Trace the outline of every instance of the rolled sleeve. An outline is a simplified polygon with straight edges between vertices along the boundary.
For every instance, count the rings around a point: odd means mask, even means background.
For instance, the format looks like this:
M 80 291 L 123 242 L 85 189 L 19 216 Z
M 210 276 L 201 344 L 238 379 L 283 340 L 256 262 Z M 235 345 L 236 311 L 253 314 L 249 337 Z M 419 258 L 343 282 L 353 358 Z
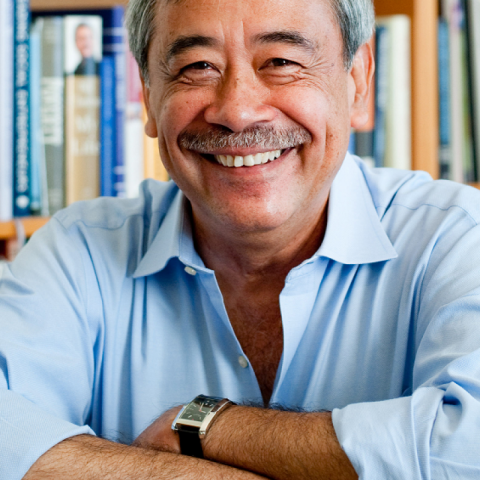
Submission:
M 94 435 L 93 431 L 87 426 L 79 426 L 52 415 L 19 395 L 7 390 L 0 389 L 0 477 L 5 479 L 14 480 L 21 479 L 35 462 L 38 458 L 55 445 L 69 437 L 84 434 Z
M 361 479 L 374 480 L 378 479 L 469 480 L 480 478 L 480 327 L 480 258 L 478 248 L 480 234 L 479 227 L 475 227 L 454 242 L 440 239 L 436 245 L 422 285 L 418 315 L 413 319 L 416 334 L 411 395 L 380 402 L 353 404 L 333 412 L 334 427 L 340 443 Z
M 12 480 L 21 479 L 36 460 L 54 445 L 69 437 L 81 434 L 95 434 L 88 425 L 92 401 L 92 390 L 98 370 L 100 324 L 95 314 L 90 311 L 89 284 L 83 260 L 88 251 L 77 236 L 72 236 L 55 218 L 42 230 L 38 232 L 13 263 L 4 267 L 0 277 L 0 478 Z

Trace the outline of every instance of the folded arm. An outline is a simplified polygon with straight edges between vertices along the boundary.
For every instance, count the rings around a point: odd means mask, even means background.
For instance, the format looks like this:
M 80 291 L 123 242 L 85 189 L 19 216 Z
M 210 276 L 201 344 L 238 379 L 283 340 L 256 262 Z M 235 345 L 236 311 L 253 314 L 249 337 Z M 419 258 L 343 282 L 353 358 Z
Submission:
M 80 435 L 63 441 L 51 449 L 38 459 L 25 476 L 23 480 L 49 480 L 53 478 L 60 478 L 64 480 L 97 480 L 101 478 L 105 480 L 125 479 L 138 480 L 168 480 L 172 479 L 179 480 L 260 480 L 260 476 L 233 468 L 208 461 L 155 450 L 123 445 L 86 435 Z

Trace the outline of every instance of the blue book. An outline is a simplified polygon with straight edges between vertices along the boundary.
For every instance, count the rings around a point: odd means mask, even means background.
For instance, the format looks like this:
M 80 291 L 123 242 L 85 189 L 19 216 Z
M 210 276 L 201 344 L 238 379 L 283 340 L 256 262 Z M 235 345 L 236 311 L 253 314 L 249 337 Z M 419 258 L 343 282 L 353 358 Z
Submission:
M 13 179 L 13 212 L 15 217 L 30 216 L 30 127 L 29 121 L 30 115 L 29 67 L 30 57 L 29 37 L 30 17 L 29 0 L 16 0 L 14 8 L 14 92 L 13 112 L 14 126 L 13 151 L 14 164 Z
M 101 98 L 100 127 L 100 194 L 103 196 L 115 196 L 113 171 L 115 159 L 116 141 L 115 130 L 116 114 L 114 88 L 115 80 L 115 65 L 113 56 L 105 56 L 102 61 L 100 68 Z
M 34 25 L 31 30 L 30 35 L 30 137 L 30 208 L 32 214 L 40 214 L 42 207 L 42 196 L 41 187 L 42 183 L 41 172 L 41 151 L 43 147 L 40 117 L 41 113 L 40 87 L 41 83 L 41 31 L 38 25 Z
M 375 83 L 375 125 L 373 139 L 374 162 L 376 167 L 380 167 L 384 166 L 385 153 L 386 149 L 386 120 L 388 97 L 388 80 L 389 34 L 388 28 L 379 24 L 376 29 L 376 60 Z
M 439 78 L 439 139 L 440 143 L 439 150 L 439 156 L 440 178 L 445 179 L 450 179 L 451 173 L 451 134 L 450 87 L 450 62 L 449 29 L 447 21 L 440 17 L 438 27 L 438 56 Z

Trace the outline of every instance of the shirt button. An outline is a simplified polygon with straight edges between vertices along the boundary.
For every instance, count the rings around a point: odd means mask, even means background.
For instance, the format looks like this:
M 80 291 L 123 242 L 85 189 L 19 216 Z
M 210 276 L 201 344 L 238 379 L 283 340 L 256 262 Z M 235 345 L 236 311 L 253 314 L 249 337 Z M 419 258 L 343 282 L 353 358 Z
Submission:
M 239 365 L 243 368 L 247 368 L 249 364 L 248 365 L 248 360 L 243 356 L 239 356 L 238 359 Z
M 197 274 L 196 270 L 191 267 L 187 266 L 188 267 L 185 267 L 184 271 L 190 275 L 195 276 Z

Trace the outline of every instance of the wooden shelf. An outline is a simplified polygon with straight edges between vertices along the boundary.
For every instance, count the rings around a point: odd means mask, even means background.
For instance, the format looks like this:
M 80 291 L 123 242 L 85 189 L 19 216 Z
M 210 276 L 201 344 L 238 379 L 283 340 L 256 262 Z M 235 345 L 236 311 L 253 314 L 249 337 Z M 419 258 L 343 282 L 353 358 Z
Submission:
M 117 5 L 126 4 L 128 0 L 77 0 L 73 2 L 68 2 L 64 0 L 31 0 L 31 8 L 33 11 L 46 10 L 69 10 L 92 9 L 98 9 L 111 7 Z
M 43 226 L 48 222 L 49 218 L 47 217 L 26 217 L 19 220 L 22 222 L 26 235 L 28 238 L 37 230 Z M 16 230 L 14 222 L 10 221 L 11 222 L 6 222 L 0 223 L 0 240 L 5 240 L 17 237 L 16 236 Z

